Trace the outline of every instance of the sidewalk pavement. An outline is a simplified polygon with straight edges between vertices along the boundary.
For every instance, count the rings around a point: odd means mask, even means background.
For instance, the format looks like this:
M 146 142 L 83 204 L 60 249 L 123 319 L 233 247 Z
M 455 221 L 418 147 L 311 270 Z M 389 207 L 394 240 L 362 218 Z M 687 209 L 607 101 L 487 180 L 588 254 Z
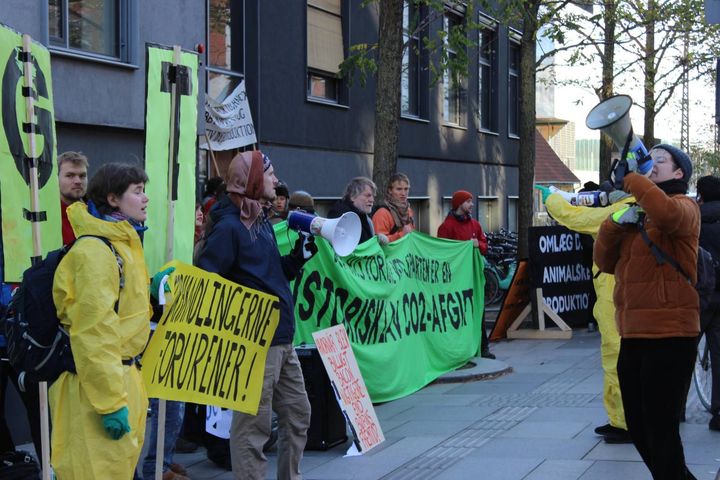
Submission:
M 343 458 L 350 442 L 325 452 L 307 451 L 300 468 L 306 480 L 378 479 L 389 480 L 451 480 L 470 479 L 497 480 L 652 479 L 632 444 L 610 445 L 594 434 L 593 429 L 608 422 L 602 404 L 602 374 L 599 351 L 599 333 L 576 329 L 571 340 L 514 340 L 491 344 L 498 360 L 476 359 L 477 367 L 451 374 L 471 379 L 462 383 L 447 383 L 447 376 L 410 396 L 375 406 L 386 441 L 363 456 Z M 687 419 L 681 429 L 688 465 L 698 479 L 713 480 L 720 466 L 720 433 L 709 431 L 707 426 L 710 416 L 701 406 L 693 389 L 688 402 Z M 186 466 L 193 480 L 233 478 L 231 473 L 215 466 L 200 448 L 195 454 L 176 455 L 175 461 Z M 276 477 L 277 450 L 269 452 L 268 480 Z

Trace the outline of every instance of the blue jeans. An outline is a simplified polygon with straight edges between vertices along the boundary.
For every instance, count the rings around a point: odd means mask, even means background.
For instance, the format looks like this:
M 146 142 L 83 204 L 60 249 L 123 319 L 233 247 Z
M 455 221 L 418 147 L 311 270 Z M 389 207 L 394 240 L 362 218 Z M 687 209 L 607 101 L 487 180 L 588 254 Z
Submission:
M 163 473 L 169 470 L 169 466 L 173 459 L 175 444 L 182 427 L 183 423 L 185 405 L 184 402 L 170 401 L 166 401 L 165 439 L 164 444 Z M 158 410 L 159 400 L 155 398 L 150 398 L 150 434 L 148 440 L 148 452 L 143 463 L 143 479 L 150 480 L 154 479 L 155 471 L 158 422 Z

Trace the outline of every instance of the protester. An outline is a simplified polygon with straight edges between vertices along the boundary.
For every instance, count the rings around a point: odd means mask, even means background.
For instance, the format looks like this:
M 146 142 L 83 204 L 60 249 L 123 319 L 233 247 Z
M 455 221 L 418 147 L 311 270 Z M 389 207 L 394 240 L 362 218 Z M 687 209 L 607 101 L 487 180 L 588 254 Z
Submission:
M 224 194 L 225 186 L 224 180 L 220 177 L 212 177 L 207 181 L 202 200 L 203 212 L 206 217 L 213 206 L 222 196 Z
M 293 211 L 298 210 L 306 213 L 315 214 L 315 206 L 313 197 L 306 191 L 299 190 L 292 193 L 289 198 L 288 203 L 288 211 Z
M 615 306 L 613 300 L 613 292 L 615 285 L 614 275 L 598 271 L 597 265 L 593 264 L 593 283 L 596 294 L 596 302 L 593 308 L 593 314 L 599 328 L 601 339 L 600 352 L 603 371 L 603 404 L 609 420 L 607 424 L 595 428 L 595 433 L 604 437 L 605 443 L 627 443 L 631 442 L 626 423 L 617 371 L 617 363 L 620 346 L 620 339 L 615 320 Z M 601 224 L 609 215 L 635 202 L 634 198 L 622 191 L 613 192 L 610 196 L 614 202 L 605 207 L 591 207 L 570 205 L 560 193 L 552 194 L 547 187 L 536 185 L 536 189 L 541 190 L 543 202 L 548 212 L 559 224 L 579 233 L 591 235 L 596 239 Z M 586 185 L 585 188 L 597 189 L 597 185 Z
M 715 262 L 720 261 L 720 178 L 713 176 L 706 176 L 699 179 L 697 183 L 698 202 L 701 216 L 701 226 L 699 244 L 711 253 Z M 712 295 L 709 307 L 701 315 L 701 332 L 705 334 L 709 350 L 712 373 L 712 383 L 711 406 L 710 410 L 712 417 L 708 425 L 710 430 L 720 431 L 720 292 L 715 291 Z M 716 279 L 719 283 L 720 279 Z
M 288 208 L 288 202 L 289 192 L 287 186 L 281 182 L 275 187 L 275 198 L 272 202 L 271 207 L 268 212 L 268 219 L 272 225 L 282 222 L 287 218 Z
M 139 166 L 111 163 L 102 166 L 90 181 L 87 205 L 78 201 L 67 209 L 68 218 L 78 238 L 82 236 L 62 260 L 54 276 L 53 297 L 60 321 L 69 334 L 77 373 L 64 372 L 49 388 L 49 401 L 53 424 L 52 441 L 52 463 L 58 478 L 79 480 L 105 478 L 132 479 L 143 441 L 148 400 L 134 358 L 142 352 L 148 339 L 150 314 L 147 273 L 141 241 L 148 199 L 144 192 L 147 175 Z M 113 250 L 100 239 L 88 236 L 99 236 L 111 241 Z
M 346 186 L 343 197 L 333 206 L 328 214 L 328 218 L 338 218 L 348 212 L 352 212 L 358 215 L 361 221 L 361 230 L 360 243 L 367 241 L 375 235 L 374 227 L 370 215 L 373 206 L 376 190 L 376 186 L 372 180 L 366 177 L 354 177 Z
M 87 187 L 88 160 L 86 156 L 79 152 L 69 151 L 61 154 L 57 157 L 59 186 L 61 205 L 62 231 L 63 244 L 67 245 L 71 243 L 75 240 L 75 235 L 73 231 L 67 215 L 67 210 L 68 206 L 75 202 L 83 199 L 86 193 Z
M 700 214 L 697 204 L 686 195 L 692 171 L 691 161 L 687 154 L 675 147 L 663 144 L 654 147 L 650 153 L 654 162 L 648 178 L 633 172 L 637 167 L 629 163 L 630 171 L 624 178 L 623 189 L 634 196 L 637 203 L 617 211 L 602 223 L 594 248 L 594 258 L 601 272 L 614 273 L 616 282 L 614 296 L 618 328 L 621 339 L 617 368 L 628 431 L 639 453 L 655 479 L 672 479 L 695 478 L 687 468 L 679 432 L 680 412 L 685 400 L 684 384 L 692 371 L 696 354 L 696 338 L 699 332 L 699 296 L 694 287 L 697 277 L 697 250 L 700 227 Z M 661 260 L 663 256 L 672 258 L 679 268 L 675 268 L 671 262 Z
M 279 297 L 280 320 L 267 355 L 260 405 L 256 416 L 238 412 L 233 413 L 230 443 L 233 473 L 236 479 L 264 479 L 268 461 L 262 449 L 271 435 L 271 409 L 278 414 L 280 442 L 277 477 L 281 479 L 300 479 L 299 467 L 307 437 L 310 419 L 310 407 L 299 362 L 292 344 L 295 326 L 293 297 L 288 282 L 296 276 L 306 260 L 304 250 L 310 256 L 317 251 L 317 247 L 301 236 L 289 256 L 280 257 L 272 228 L 263 213 L 263 206 L 272 201 L 277 180 L 268 157 L 257 151 L 240 153 L 231 162 L 228 173 L 226 198 L 220 201 L 211 213 L 213 224 L 197 262 L 198 267 L 237 283 Z
M 464 190 L 460 190 L 453 193 L 451 204 L 452 208 L 448 215 L 438 229 L 437 236 L 441 238 L 457 240 L 472 241 L 474 247 L 478 248 L 482 255 L 486 255 L 488 246 L 487 239 L 479 222 L 471 216 L 474 204 L 472 194 Z M 485 313 L 484 308 L 481 320 L 481 356 L 484 358 L 495 359 L 495 355 L 490 352 L 488 339 L 485 328 Z
M 202 205 L 198 202 L 196 203 L 195 216 L 194 243 L 195 245 L 199 241 L 202 236 L 203 231 L 204 219 L 204 215 L 202 209 Z
M 377 210 L 372 217 L 375 232 L 386 236 L 390 242 L 397 240 L 401 238 L 415 229 L 414 215 L 412 209 L 410 208 L 408 199 L 410 184 L 408 177 L 402 173 L 395 173 L 390 178 L 386 190 L 384 202 Z

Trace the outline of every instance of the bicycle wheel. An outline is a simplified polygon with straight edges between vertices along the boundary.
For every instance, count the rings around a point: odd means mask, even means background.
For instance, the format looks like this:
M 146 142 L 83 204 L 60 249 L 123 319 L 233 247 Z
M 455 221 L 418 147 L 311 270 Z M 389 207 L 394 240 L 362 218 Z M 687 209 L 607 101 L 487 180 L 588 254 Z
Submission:
M 496 273 L 490 268 L 486 267 L 484 270 L 485 279 L 484 296 L 484 305 L 491 305 L 495 301 L 499 294 L 499 281 Z
M 697 358 L 693 374 L 693 381 L 700 401 L 707 411 L 710 411 L 711 396 L 712 390 L 712 375 L 709 354 L 709 347 L 703 334 L 698 345 Z

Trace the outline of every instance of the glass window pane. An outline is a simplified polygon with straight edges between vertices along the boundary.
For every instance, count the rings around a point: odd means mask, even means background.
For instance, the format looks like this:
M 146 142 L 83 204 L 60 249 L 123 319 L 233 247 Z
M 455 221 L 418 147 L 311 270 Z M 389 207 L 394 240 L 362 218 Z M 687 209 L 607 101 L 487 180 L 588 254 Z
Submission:
M 61 39 L 63 36 L 63 25 L 62 0 L 49 0 L 48 3 L 49 29 L 49 35 L 51 39 Z
M 242 80 L 241 77 L 227 75 L 211 71 L 208 71 L 208 78 L 207 93 L 209 97 L 219 102 L 223 101 L 232 93 Z
M 67 0 L 68 10 L 68 47 L 76 49 L 115 57 L 119 56 L 118 41 L 118 0 Z
M 209 32 L 208 65 L 211 67 L 217 67 L 231 70 L 232 47 L 231 38 L 231 11 L 230 0 L 210 0 L 209 5 Z
M 338 101 L 337 93 L 337 79 L 330 77 L 314 73 L 308 73 L 308 95 L 312 97 L 321 98 L 336 102 Z

